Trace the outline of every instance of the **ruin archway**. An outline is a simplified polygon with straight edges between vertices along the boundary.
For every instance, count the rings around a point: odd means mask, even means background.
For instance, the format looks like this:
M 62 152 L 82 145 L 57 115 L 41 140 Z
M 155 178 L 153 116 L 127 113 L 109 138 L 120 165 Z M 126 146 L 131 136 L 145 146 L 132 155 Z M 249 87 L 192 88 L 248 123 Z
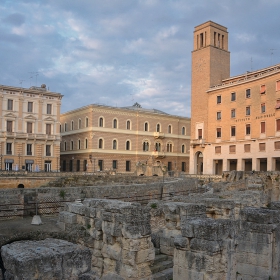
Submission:
M 195 174 L 203 174 L 203 153 L 199 151 L 195 154 Z

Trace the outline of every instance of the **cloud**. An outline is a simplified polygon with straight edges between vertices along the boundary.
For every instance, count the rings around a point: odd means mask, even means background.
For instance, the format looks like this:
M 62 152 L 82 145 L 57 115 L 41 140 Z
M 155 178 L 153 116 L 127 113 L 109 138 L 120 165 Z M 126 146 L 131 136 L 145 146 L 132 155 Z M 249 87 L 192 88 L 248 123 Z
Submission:
M 17 13 L 13 13 L 2 19 L 2 22 L 9 24 L 13 26 L 21 26 L 25 21 L 25 16 L 23 14 Z

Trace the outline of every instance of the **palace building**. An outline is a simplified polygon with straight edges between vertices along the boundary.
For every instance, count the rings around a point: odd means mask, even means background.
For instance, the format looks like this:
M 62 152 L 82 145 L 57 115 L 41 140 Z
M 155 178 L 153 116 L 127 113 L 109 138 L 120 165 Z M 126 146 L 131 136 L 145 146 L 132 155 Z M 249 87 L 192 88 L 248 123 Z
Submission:
M 280 64 L 236 76 L 230 78 L 230 54 L 228 50 L 228 35 L 227 28 L 211 21 L 209 21 L 196 27 L 194 31 L 194 48 L 192 52 L 192 89 L 190 163 L 190 173 L 220 174 L 224 171 L 238 170 L 249 171 L 280 171 Z
M 61 150 L 61 171 L 83 171 L 92 172 L 109 170 L 121 173 L 130 173 L 135 172 L 137 164 L 141 163 L 146 164 L 148 161 L 157 162 L 167 167 L 169 171 L 188 172 L 189 168 L 190 118 L 188 118 L 170 115 L 158 110 L 152 109 L 144 109 L 137 102 L 133 106 L 127 107 L 113 107 L 94 104 L 90 105 L 67 112 L 61 115 L 61 133 L 62 137 Z
M 1 118 L 0 127 L 0 170 L 12 170 L 17 171 L 21 170 L 32 171 L 59 171 L 60 143 L 59 118 L 62 95 L 58 93 L 48 91 L 44 84 L 40 87 L 24 88 L 0 85 L 0 114 Z

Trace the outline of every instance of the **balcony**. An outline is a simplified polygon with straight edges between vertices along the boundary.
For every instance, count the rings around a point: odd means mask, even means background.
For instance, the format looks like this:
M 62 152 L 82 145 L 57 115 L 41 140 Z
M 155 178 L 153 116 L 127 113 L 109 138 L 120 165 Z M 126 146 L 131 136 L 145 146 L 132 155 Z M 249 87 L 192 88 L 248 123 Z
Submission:
M 199 146 L 204 148 L 205 146 L 205 139 L 192 139 L 190 142 L 190 144 L 192 147 Z
M 159 139 L 161 139 L 165 138 L 165 134 L 162 132 L 154 132 L 154 138 Z
M 154 151 L 153 154 L 153 155 L 156 159 L 160 159 L 165 158 L 165 153 L 163 152 Z
M 1 132 L 0 135 L 0 137 L 10 138 L 25 139 L 30 139 L 47 140 L 60 140 L 60 135 L 56 135 L 38 134 L 32 133 L 14 132 Z

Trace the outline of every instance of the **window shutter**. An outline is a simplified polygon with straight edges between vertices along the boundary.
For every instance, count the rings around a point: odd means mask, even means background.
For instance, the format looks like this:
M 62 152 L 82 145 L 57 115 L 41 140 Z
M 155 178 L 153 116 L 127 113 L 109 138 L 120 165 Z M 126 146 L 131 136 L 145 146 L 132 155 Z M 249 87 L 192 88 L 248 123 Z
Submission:
M 276 130 L 279 131 L 280 131 L 280 119 L 277 119 L 276 122 Z
M 216 146 L 215 148 L 215 152 L 216 154 L 220 154 L 221 152 L 221 146 Z
M 280 150 L 280 141 L 276 141 L 275 143 L 274 141 L 275 150 Z
M 265 143 L 259 143 L 259 150 L 261 151 L 265 151 Z
M 229 152 L 231 153 L 235 153 L 236 151 L 236 146 L 234 145 L 230 145 L 229 148 Z
M 250 144 L 244 144 L 244 152 L 250 152 Z
M 265 122 L 261 122 L 261 133 L 265 133 Z

